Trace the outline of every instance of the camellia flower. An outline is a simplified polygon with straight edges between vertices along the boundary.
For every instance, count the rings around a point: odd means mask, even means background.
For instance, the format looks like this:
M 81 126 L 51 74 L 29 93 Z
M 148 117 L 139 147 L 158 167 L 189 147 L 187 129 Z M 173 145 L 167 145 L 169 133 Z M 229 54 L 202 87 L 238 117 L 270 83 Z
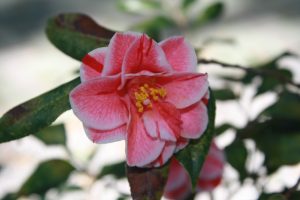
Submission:
M 206 191 L 210 191 L 220 184 L 222 177 L 225 159 L 224 152 L 219 149 L 213 141 L 203 166 L 200 173 L 197 183 L 196 190 L 197 192 Z M 173 158 L 170 165 L 170 169 L 168 179 L 166 185 L 164 189 L 164 196 L 169 199 L 182 200 L 186 198 L 190 195 L 192 191 L 192 187 L 190 179 L 188 174 L 182 165 L 174 158 Z
M 187 145 L 189 139 L 199 138 L 206 128 L 208 121 L 208 116 L 206 107 L 208 90 L 207 74 L 196 73 L 197 61 L 193 48 L 181 37 L 172 37 L 158 43 L 144 34 L 130 33 L 116 33 L 111 40 L 108 47 L 93 50 L 83 58 L 80 73 L 82 83 L 70 93 L 70 102 L 74 113 L 83 123 L 87 135 L 93 142 L 100 143 L 112 142 L 125 139 L 126 145 L 127 165 L 144 167 L 151 166 L 161 166 L 178 150 Z

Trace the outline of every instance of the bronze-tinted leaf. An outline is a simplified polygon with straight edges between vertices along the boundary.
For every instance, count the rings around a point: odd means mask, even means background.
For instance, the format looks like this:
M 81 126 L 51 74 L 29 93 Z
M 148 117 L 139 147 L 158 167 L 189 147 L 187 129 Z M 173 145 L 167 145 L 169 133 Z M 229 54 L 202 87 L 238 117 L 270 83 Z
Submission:
M 55 46 L 63 52 L 72 57 L 80 61 L 86 54 L 94 49 L 101 47 L 107 46 L 111 37 L 112 37 L 115 32 L 103 27 L 99 25 L 92 19 L 86 15 L 74 13 L 67 14 L 61 14 L 50 19 L 49 20 L 46 28 L 46 32 L 49 39 Z
M 157 168 L 143 168 L 131 167 L 127 166 L 127 175 L 131 190 L 131 194 L 133 199 L 136 200 L 156 200 L 161 199 L 161 197 L 163 193 L 164 186 L 166 182 L 168 173 L 168 165 L 163 166 L 165 167 Z

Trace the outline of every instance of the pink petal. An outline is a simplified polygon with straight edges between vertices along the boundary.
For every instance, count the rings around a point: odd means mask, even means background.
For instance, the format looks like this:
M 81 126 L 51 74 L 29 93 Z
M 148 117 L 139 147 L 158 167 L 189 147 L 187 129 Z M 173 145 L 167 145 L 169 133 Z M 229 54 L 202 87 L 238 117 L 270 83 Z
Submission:
M 164 195 L 166 198 L 173 199 L 185 199 L 190 193 L 192 188 L 189 177 L 187 173 L 181 164 L 174 158 L 173 158 L 170 164 L 170 168 L 167 182 L 164 189 Z
M 205 74 L 196 74 L 195 72 L 194 76 L 190 76 L 193 74 L 187 75 L 183 75 L 180 77 L 176 79 L 174 77 L 174 81 L 171 81 L 165 84 L 164 87 L 167 91 L 166 101 L 170 102 L 178 108 L 180 109 L 185 108 L 201 100 L 201 98 L 205 95 L 208 90 L 208 86 L 207 75 Z
M 219 149 L 213 141 L 210 148 L 207 156 L 203 166 L 200 173 L 198 183 L 198 190 L 210 190 L 217 186 L 220 182 L 221 181 L 224 167 L 225 159 L 224 152 Z
M 168 72 L 172 70 L 172 69 L 166 58 L 164 53 L 162 49 L 155 41 L 144 34 L 137 40 L 135 40 L 126 53 L 123 63 L 122 68 L 122 70 L 124 74 L 131 73 L 137 73 L 143 71 L 148 71 L 153 73 Z
M 133 166 L 144 167 L 148 165 L 156 159 L 158 158 L 158 157 L 161 153 L 164 147 L 165 144 L 166 143 L 158 139 L 155 139 L 151 137 L 146 133 L 144 125 L 142 121 L 135 111 L 131 108 L 131 119 L 129 123 L 128 132 L 127 130 L 126 147 L 127 163 L 129 166 Z
M 181 136 L 185 138 L 195 139 L 200 137 L 206 129 L 208 122 L 208 117 L 207 108 L 204 104 L 204 103 L 200 101 L 200 102 L 196 104 L 181 110 L 181 119 L 183 123 L 182 124 L 182 131 Z
M 139 38 L 141 34 L 139 33 L 130 32 L 127 32 L 123 33 L 116 33 L 112 38 L 108 47 L 108 49 L 104 64 L 103 74 L 104 76 L 109 75 L 113 75 L 117 74 L 121 72 L 121 68 L 123 61 L 125 55 L 128 49 L 132 44 L 133 42 Z
M 83 83 L 76 87 L 70 94 L 70 101 L 73 111 L 78 118 L 82 121 L 85 126 L 96 129 L 105 130 L 110 130 L 120 126 L 128 122 L 128 112 L 126 107 L 123 101 L 120 97 L 116 92 L 116 88 L 117 88 L 120 82 L 119 77 L 102 77 L 104 78 L 95 79 Z
M 189 143 L 189 140 L 185 138 L 181 137 L 177 139 L 175 153 L 186 147 Z
M 95 143 L 101 143 L 101 144 L 114 142 L 117 141 L 124 140 L 126 135 L 126 125 L 123 125 L 121 126 L 111 130 L 99 130 L 91 128 L 85 127 L 85 131 L 89 139 L 93 141 Z
M 197 63 L 197 58 L 195 52 L 193 48 L 183 37 L 177 37 L 179 36 L 175 37 L 171 37 L 159 43 L 159 44 L 165 52 L 167 59 L 171 65 L 174 70 L 180 72 L 194 72 L 196 71 Z
M 146 132 L 152 137 L 157 138 L 168 141 L 176 141 L 180 134 L 181 128 L 180 112 L 172 105 L 168 103 L 164 102 L 165 103 L 161 102 L 159 103 L 154 105 L 153 110 L 146 111 L 142 116 L 143 122 L 145 126 Z
M 221 183 L 222 177 L 217 177 L 214 179 L 206 180 L 200 179 L 198 180 L 197 185 L 197 190 L 200 191 L 210 191 L 214 189 L 216 187 Z
M 200 174 L 200 178 L 203 179 L 213 179 L 218 176 L 221 176 L 223 172 L 223 170 L 225 159 L 224 152 L 218 148 L 214 142 L 212 142 L 209 151 L 202 169 Z
M 162 166 L 163 165 L 171 158 L 174 153 L 176 146 L 177 145 L 173 142 L 166 142 L 166 143 L 161 154 L 160 155 L 151 165 L 151 166 L 158 167 Z
M 104 59 L 106 54 L 107 48 L 105 47 L 103 48 L 99 48 L 94 50 L 90 52 L 83 58 L 81 67 L 80 68 L 80 73 L 81 81 L 84 82 L 86 81 L 100 76 L 101 73 L 103 68 Z

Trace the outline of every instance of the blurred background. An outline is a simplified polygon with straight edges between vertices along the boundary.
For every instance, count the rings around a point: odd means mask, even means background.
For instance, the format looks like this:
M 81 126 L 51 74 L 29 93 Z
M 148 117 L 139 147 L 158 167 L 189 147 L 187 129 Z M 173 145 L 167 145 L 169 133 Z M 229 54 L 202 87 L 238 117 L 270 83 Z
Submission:
M 58 0 L 0 0 L 0 111 L 1 115 L 14 106 L 53 88 L 76 77 L 80 63 L 61 52 L 48 41 L 44 31 L 48 19 L 60 13 L 71 12 L 85 13 L 90 16 L 100 25 L 116 31 L 136 30 L 146 32 L 159 41 L 173 35 L 184 35 L 197 51 L 199 58 L 212 59 L 224 62 L 246 66 L 262 66 L 286 51 L 300 55 L 300 0 L 225 0 L 221 1 L 207 0 L 163 0 L 159 1 L 151 0 L 92 0 L 88 1 Z M 72 173 L 64 187 L 49 190 L 42 199 L 108 199 L 117 199 L 121 196 L 126 199 L 129 194 L 129 186 L 126 179 L 118 179 L 112 175 L 100 177 L 100 173 L 104 166 L 124 160 L 125 156 L 123 141 L 105 145 L 92 144 L 85 135 L 80 121 L 74 115 L 70 110 L 59 117 L 55 122 L 60 132 L 67 134 L 65 138 L 54 144 L 46 144 L 42 139 L 32 136 L 0 145 L 0 199 L 9 193 L 17 191 L 42 161 L 57 158 L 68 159 L 78 170 Z M 225 69 L 217 65 L 205 65 L 199 64 L 199 72 L 208 72 L 211 86 L 220 92 L 217 104 L 216 124 L 218 128 L 217 145 L 223 149 L 236 141 L 236 134 L 245 130 L 250 121 L 255 121 L 262 111 L 280 100 L 280 87 L 275 84 L 268 86 L 261 77 L 250 77 L 250 81 L 246 82 L 244 72 L 236 69 Z M 245 155 L 239 164 L 229 163 L 233 160 L 229 155 L 221 185 L 210 194 L 204 192 L 197 195 L 196 199 L 237 200 L 251 200 L 258 199 L 261 193 L 280 192 L 295 185 L 300 175 L 300 150 L 291 151 L 297 161 L 283 163 L 269 172 L 263 148 L 258 149 L 257 140 L 244 138 L 242 147 L 233 153 L 245 151 Z M 275 61 L 276 69 L 287 69 L 292 75 L 291 80 L 300 83 L 300 56 L 287 55 Z M 23 199 L 40 199 L 39 195 L 32 195 Z M 233 78 L 241 82 L 234 83 Z M 296 142 L 300 142 L 298 135 Z M 299 110 L 300 106 L 294 109 Z

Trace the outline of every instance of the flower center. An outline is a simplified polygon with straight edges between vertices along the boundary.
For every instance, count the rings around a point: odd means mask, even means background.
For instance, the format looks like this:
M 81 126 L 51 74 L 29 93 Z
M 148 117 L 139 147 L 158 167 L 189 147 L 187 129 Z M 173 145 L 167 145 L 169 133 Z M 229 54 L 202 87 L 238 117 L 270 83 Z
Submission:
M 158 101 L 159 99 L 163 99 L 166 95 L 167 94 L 166 90 L 162 87 L 151 87 L 147 84 L 143 84 L 145 85 L 140 86 L 134 94 L 136 103 L 135 104 L 138 110 L 138 112 L 142 113 L 146 108 L 152 108 L 152 102 L 154 101 Z

